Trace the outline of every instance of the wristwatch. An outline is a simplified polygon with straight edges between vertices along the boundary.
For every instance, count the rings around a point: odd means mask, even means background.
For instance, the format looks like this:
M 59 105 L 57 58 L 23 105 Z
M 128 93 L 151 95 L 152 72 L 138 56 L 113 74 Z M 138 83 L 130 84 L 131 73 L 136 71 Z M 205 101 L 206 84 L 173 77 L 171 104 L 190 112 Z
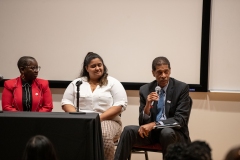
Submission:
M 161 124 L 157 121 L 155 121 L 156 126 L 157 125 L 159 125 Z

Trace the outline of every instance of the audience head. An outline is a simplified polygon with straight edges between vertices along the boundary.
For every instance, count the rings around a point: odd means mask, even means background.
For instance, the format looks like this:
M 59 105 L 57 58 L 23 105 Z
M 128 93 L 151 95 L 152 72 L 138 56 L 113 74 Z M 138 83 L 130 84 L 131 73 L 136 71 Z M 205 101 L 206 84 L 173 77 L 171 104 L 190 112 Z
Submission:
M 185 150 L 183 155 L 184 159 L 185 160 L 212 160 L 211 152 L 211 148 L 210 147 L 206 142 L 202 141 L 195 141 L 191 143 L 190 143 Z
M 39 135 L 37 135 L 33 137 L 27 142 L 23 156 L 23 159 L 21 160 L 57 160 L 57 156 L 56 155 L 55 150 L 51 142 L 45 136 Z
M 84 59 L 84 60 L 81 73 L 80 76 L 82 77 L 86 76 L 87 77 L 89 82 L 92 81 L 98 81 L 100 86 L 107 84 L 107 75 L 108 77 L 107 71 L 108 71 L 106 66 L 105 65 L 103 59 L 97 54 L 92 52 L 88 52 Z
M 188 144 L 182 143 L 175 143 L 170 145 L 169 145 L 167 149 L 167 152 L 164 158 L 164 160 L 184 160 L 184 158 L 182 156 L 185 149 L 187 145 Z
M 240 160 L 240 146 L 236 147 L 235 147 L 229 150 L 225 158 L 225 160 Z
M 37 78 L 39 70 L 40 70 L 40 66 L 38 66 L 38 64 L 35 58 L 28 56 L 24 56 L 22 57 L 18 60 L 18 61 L 17 65 L 21 75 L 22 80 L 26 81 L 28 81 L 26 82 L 31 81 Z
M 161 88 L 165 87 L 168 83 L 170 76 L 171 72 L 171 68 L 169 60 L 165 57 L 158 57 L 154 59 L 152 63 L 152 73 L 153 75 L 156 79 L 158 83 L 158 84 Z

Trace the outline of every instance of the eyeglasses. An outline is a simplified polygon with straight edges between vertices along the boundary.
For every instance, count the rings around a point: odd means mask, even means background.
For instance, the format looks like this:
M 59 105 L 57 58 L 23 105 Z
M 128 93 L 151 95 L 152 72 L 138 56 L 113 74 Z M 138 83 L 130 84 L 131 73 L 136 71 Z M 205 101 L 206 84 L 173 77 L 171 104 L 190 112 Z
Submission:
M 24 66 L 27 67 L 32 70 L 35 71 L 40 71 L 41 67 L 39 66 Z

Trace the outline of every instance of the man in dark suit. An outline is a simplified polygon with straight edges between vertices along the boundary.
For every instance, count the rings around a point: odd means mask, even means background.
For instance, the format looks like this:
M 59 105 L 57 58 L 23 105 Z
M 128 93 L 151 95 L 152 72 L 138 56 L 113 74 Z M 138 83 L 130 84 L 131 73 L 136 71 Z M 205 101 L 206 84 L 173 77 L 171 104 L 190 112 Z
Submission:
M 153 60 L 152 65 L 152 74 L 157 79 L 150 83 L 144 85 L 140 87 L 140 96 L 139 119 L 139 126 L 126 126 L 123 131 L 117 148 L 115 154 L 115 160 L 126 160 L 130 153 L 133 146 L 138 146 L 159 143 L 161 144 L 163 151 L 163 158 L 166 153 L 166 150 L 169 145 L 177 142 L 190 143 L 190 139 L 189 135 L 188 124 L 191 108 L 191 99 L 189 96 L 189 88 L 187 84 L 170 77 L 171 72 L 171 68 L 169 60 L 165 57 L 158 57 Z M 159 125 L 172 124 L 177 123 L 182 127 L 178 128 L 172 128 L 154 129 L 154 126 Z M 158 85 L 161 90 L 159 95 L 155 90 Z

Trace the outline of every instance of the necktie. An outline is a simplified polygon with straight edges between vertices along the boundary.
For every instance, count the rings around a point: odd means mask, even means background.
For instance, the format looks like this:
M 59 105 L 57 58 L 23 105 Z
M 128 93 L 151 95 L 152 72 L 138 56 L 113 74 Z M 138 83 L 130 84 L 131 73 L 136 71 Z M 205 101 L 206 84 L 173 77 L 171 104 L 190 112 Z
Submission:
M 165 108 L 165 102 L 164 104 L 165 95 L 165 91 L 162 89 L 161 89 L 158 102 L 157 107 L 158 115 L 157 113 L 156 121 L 160 121 L 162 118 L 165 119 L 163 116 L 164 116 L 165 112 L 164 114 L 165 110 L 164 112 Z
M 31 94 L 30 89 L 31 91 L 31 85 L 27 83 L 26 82 L 23 86 L 24 91 L 25 89 L 25 94 L 24 99 L 25 97 L 24 102 L 24 107 L 25 105 L 24 110 L 25 111 L 31 111 Z

